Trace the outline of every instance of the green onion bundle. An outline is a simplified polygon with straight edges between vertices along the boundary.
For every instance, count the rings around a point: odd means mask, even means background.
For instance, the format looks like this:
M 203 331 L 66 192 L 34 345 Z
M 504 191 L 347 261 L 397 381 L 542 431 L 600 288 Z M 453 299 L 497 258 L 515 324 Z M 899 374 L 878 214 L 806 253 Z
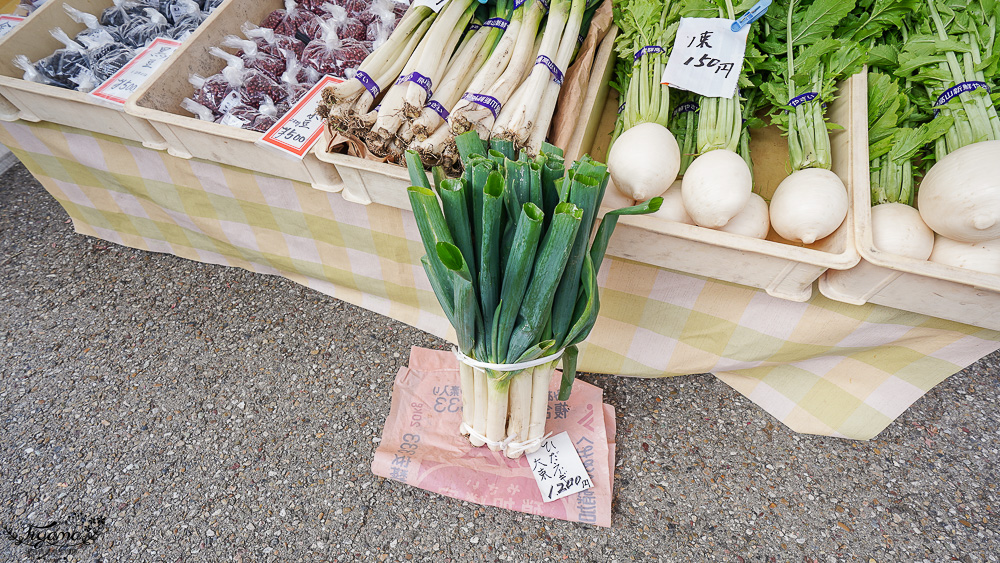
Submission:
M 543 437 L 550 379 L 560 357 L 564 367 L 559 397 L 567 400 L 576 373 L 577 345 L 587 337 L 600 311 L 596 276 L 619 215 L 653 213 L 663 201 L 659 198 L 605 215 L 591 245 L 590 238 L 608 181 L 606 166 L 587 157 L 575 162 L 566 171 L 561 150 L 546 143 L 536 158 L 516 154 L 512 141 L 493 140 L 489 151 L 474 130 L 455 137 L 465 171 L 460 178 L 445 179 L 441 168 L 434 169 L 435 186 L 432 190 L 416 151 L 405 153 L 412 185 L 408 193 L 426 253 L 421 260 L 439 303 L 457 332 L 463 407 L 462 431 L 474 446 L 486 445 L 513 458 L 537 449 Z M 513 364 L 537 363 L 520 369 Z

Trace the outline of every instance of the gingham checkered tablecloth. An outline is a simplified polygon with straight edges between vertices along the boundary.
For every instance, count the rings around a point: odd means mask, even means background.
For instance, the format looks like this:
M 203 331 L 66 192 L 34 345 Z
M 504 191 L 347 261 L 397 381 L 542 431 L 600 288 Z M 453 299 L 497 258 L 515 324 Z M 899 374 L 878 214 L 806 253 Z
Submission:
M 580 370 L 629 376 L 652 377 L 711 372 L 796 431 L 861 439 L 871 438 L 938 382 L 1000 347 L 1000 333 L 878 306 L 853 306 L 831 301 L 816 293 L 807 304 L 774 299 L 762 291 L 609 257 L 600 271 L 601 316 L 582 352 Z M 183 160 L 127 141 L 51 124 L 3 123 L 0 138 L 69 213 L 77 232 L 132 247 L 280 276 L 445 338 L 453 337 L 418 261 L 424 251 L 411 213 L 380 205 L 361 206 L 298 182 L 199 160 Z

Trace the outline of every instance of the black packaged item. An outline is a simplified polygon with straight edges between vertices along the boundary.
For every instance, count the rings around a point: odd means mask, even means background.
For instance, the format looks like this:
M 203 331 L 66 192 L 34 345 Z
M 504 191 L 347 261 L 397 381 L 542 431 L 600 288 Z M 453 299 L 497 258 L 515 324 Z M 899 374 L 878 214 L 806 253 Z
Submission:
M 126 45 L 135 48 L 145 47 L 158 37 L 169 37 L 170 27 L 165 16 L 152 8 L 144 8 L 144 17 L 135 17 L 120 28 L 123 41 Z
M 285 60 L 266 53 L 258 49 L 256 42 L 248 39 L 242 39 L 236 36 L 231 35 L 224 38 L 221 46 L 237 49 L 238 55 L 243 61 L 245 67 L 258 70 L 263 72 L 276 81 L 279 80 L 286 67 Z
M 88 91 L 96 87 L 95 80 L 90 69 L 91 61 L 84 46 L 70 38 L 60 28 L 56 28 L 51 31 L 52 36 L 64 44 L 64 48 L 56 50 L 52 55 L 35 62 L 35 69 L 47 79 L 51 84 L 64 88 L 84 91 Z
M 210 14 L 222 4 L 224 0 L 204 0 L 201 6 L 203 13 Z
M 24 80 L 41 84 L 54 85 L 44 74 L 40 72 L 32 62 L 24 55 L 16 55 L 13 61 L 13 64 L 24 72 L 23 77 Z
M 161 14 L 165 16 L 170 24 L 174 25 L 181 20 L 190 15 L 196 13 L 201 13 L 201 8 L 199 4 L 192 0 L 158 0 L 157 9 Z
M 84 37 L 83 42 L 87 47 L 91 63 L 90 67 L 98 84 L 105 82 L 133 58 L 137 54 L 134 50 L 118 42 L 108 41 L 106 36 L 95 37 Z
M 170 33 L 170 37 L 178 41 L 182 41 L 191 35 L 201 24 L 207 16 L 204 12 L 198 11 L 194 13 L 186 15 L 174 25 Z
M 103 12 L 100 19 L 101 25 L 112 27 L 122 27 L 135 17 L 141 17 L 145 18 L 144 10 L 147 8 L 156 8 L 156 6 L 142 2 L 130 0 L 113 0 L 114 4 Z
M 63 4 L 63 7 L 73 21 L 84 24 L 86 28 L 75 36 L 76 41 L 83 43 L 87 40 L 104 41 L 121 41 L 121 38 L 116 27 L 109 27 L 101 25 L 99 19 L 95 16 L 76 9 L 67 4 Z

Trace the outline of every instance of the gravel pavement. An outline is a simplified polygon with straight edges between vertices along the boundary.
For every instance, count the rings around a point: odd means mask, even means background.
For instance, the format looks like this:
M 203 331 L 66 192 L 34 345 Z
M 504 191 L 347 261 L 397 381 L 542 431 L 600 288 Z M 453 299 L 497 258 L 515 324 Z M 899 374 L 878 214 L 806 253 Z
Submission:
M 876 561 L 998 561 L 1000 546 L 998 355 L 990 355 L 936 387 L 873 441 L 860 442 L 795 434 L 710 374 L 654 380 L 581 376 L 605 390 L 605 400 L 617 408 L 619 429 L 612 529 L 573 524 L 454 500 L 373 476 L 369 466 L 388 410 L 392 378 L 414 345 L 443 348 L 447 343 L 423 332 L 281 279 L 123 247 L 75 234 L 65 213 L 19 164 L 0 177 L 0 523 L 16 533 L 26 525 L 85 518 L 105 518 L 94 543 L 75 548 L 29 548 L 0 533 L 0 560 L 145 561 Z

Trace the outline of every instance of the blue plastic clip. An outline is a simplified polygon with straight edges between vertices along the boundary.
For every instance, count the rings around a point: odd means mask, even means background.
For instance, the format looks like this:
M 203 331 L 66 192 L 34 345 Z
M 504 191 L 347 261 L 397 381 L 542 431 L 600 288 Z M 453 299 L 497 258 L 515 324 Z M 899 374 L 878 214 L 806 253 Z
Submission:
M 733 23 L 730 29 L 734 32 L 738 32 L 744 27 L 755 21 L 764 15 L 769 7 L 772 3 L 772 0 L 761 0 Z

